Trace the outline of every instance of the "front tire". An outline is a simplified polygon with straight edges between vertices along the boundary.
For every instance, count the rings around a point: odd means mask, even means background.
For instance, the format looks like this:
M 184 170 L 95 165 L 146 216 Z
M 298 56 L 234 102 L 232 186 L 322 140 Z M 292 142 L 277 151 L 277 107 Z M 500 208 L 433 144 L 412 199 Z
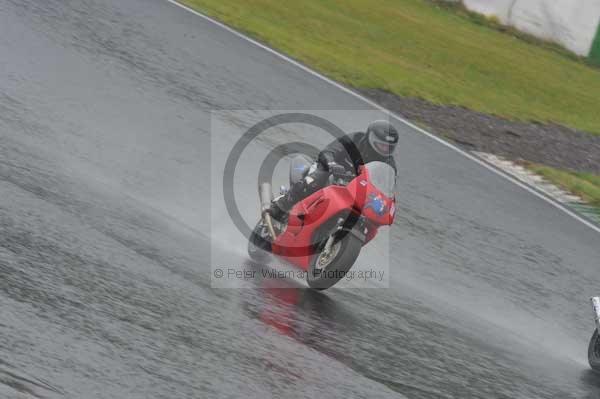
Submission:
M 307 280 L 309 287 L 319 290 L 323 290 L 331 287 L 342 279 L 354 264 L 360 253 L 362 246 L 362 242 L 349 231 L 343 237 L 333 243 L 331 253 L 332 259 L 323 260 L 322 248 L 313 256 L 308 273 Z
M 591 367 L 595 372 L 600 372 L 600 337 L 598 331 L 599 330 L 595 330 L 593 335 L 590 341 L 588 349 L 588 360 Z

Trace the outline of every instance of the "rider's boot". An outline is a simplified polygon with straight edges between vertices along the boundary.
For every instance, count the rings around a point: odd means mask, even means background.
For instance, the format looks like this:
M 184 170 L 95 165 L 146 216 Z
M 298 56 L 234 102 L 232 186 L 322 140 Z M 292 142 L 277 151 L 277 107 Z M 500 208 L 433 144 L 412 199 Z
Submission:
M 273 201 L 269 210 L 268 211 L 272 218 L 280 222 L 284 222 L 290 209 L 291 209 L 294 203 L 290 197 L 289 199 L 289 192 Z
M 304 179 L 293 184 L 287 192 L 279 198 L 272 202 L 269 212 L 272 218 L 283 223 L 287 220 L 288 213 L 294 204 L 306 196 L 307 186 Z

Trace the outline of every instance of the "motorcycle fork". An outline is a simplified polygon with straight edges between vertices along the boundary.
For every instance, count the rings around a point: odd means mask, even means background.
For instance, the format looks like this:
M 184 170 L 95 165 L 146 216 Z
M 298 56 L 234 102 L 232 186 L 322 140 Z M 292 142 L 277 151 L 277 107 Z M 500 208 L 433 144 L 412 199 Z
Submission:
M 343 229 L 343 227 L 345 219 L 343 218 L 339 218 L 336 224 L 336 226 L 332 234 L 330 234 L 326 242 L 323 251 L 327 256 L 330 253 L 331 249 L 336 237 L 337 233 Z

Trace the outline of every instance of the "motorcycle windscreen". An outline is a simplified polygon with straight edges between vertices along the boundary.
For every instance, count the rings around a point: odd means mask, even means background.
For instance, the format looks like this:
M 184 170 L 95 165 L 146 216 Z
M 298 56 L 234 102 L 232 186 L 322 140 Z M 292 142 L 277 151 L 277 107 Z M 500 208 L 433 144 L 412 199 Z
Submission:
M 394 198 L 396 193 L 396 174 L 394 169 L 389 164 L 378 161 L 374 161 L 366 164 L 365 166 L 368 172 L 369 179 L 373 185 L 385 195 L 390 198 Z

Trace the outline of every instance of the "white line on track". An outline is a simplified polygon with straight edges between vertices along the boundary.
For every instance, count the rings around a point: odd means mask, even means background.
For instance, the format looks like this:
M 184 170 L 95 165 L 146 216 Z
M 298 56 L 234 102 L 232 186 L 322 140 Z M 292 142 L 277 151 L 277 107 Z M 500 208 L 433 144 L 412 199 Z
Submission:
M 555 207 L 597 232 L 600 233 L 600 227 L 585 219 L 561 204 L 539 192 L 532 187 L 520 181 L 500 170 L 494 166 L 448 142 L 428 132 L 371 100 L 352 90 L 311 69 L 305 65 L 241 33 L 219 21 L 216 20 L 175 0 L 166 0 L 166 1 L 222 28 L 236 36 L 290 63 L 308 73 L 363 101 L 373 107 L 390 115 L 391 117 L 447 147 L 450 148 L 496 174 L 508 180 Z

